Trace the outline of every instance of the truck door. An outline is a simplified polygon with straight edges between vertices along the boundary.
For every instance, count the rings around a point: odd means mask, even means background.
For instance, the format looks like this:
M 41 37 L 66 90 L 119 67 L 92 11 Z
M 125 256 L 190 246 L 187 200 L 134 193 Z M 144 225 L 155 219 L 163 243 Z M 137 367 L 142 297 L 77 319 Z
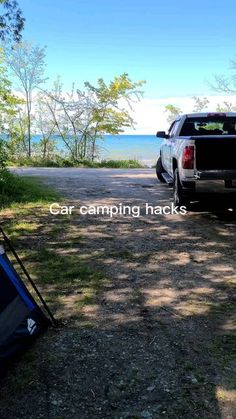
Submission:
M 167 139 L 166 146 L 166 169 L 171 176 L 172 174 L 172 146 L 173 148 L 175 138 L 179 123 L 180 119 L 176 120 L 175 120 L 171 127 L 169 131 L 169 138 Z
M 168 137 L 164 139 L 164 140 L 161 146 L 161 152 L 162 164 L 165 170 L 168 172 L 169 156 L 169 142 L 170 144 L 169 136 L 173 126 L 175 122 L 176 121 L 173 121 L 168 131 Z

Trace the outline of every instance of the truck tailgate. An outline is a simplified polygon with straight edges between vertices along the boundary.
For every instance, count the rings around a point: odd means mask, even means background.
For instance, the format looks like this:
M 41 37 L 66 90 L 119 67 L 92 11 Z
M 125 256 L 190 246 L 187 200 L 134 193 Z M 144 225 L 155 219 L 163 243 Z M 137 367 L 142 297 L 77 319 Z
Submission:
M 208 136 L 190 137 L 195 140 L 196 152 L 196 169 L 201 171 L 202 170 L 236 170 L 236 136 L 223 135 L 219 136 Z

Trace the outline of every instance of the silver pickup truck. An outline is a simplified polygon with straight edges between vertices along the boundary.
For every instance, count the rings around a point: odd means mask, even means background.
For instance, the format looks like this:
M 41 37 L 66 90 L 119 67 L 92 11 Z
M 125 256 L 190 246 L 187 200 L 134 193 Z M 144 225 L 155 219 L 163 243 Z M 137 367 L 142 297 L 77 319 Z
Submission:
M 183 115 L 176 118 L 170 127 L 168 133 L 161 131 L 157 132 L 156 137 L 164 139 L 161 146 L 160 153 L 156 166 L 156 173 L 159 180 L 173 185 L 174 199 L 174 204 L 177 206 L 188 205 L 191 200 L 198 200 L 198 195 L 206 193 L 229 193 L 236 192 L 236 113 L 228 112 L 230 113 L 195 113 Z

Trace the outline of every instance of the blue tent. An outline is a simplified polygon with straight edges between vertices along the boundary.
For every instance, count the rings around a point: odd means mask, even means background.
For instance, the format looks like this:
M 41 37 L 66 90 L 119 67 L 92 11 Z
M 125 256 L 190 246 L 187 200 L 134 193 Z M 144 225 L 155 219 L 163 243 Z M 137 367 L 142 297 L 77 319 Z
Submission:
M 4 373 L 11 359 L 26 349 L 30 344 L 50 323 L 33 298 L 14 268 L 7 256 L 2 246 L 0 246 L 0 376 Z

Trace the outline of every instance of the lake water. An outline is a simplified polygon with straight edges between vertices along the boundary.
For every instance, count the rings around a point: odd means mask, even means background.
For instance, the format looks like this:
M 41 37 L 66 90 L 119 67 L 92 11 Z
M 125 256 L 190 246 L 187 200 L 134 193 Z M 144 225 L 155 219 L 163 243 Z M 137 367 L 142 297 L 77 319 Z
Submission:
M 97 139 L 97 145 L 99 149 L 99 154 L 101 159 L 136 159 L 142 162 L 148 166 L 152 166 L 156 162 L 159 152 L 160 148 L 161 140 L 156 138 L 155 135 L 119 135 L 115 136 L 111 135 L 107 135 L 102 139 Z M 58 137 L 56 137 L 57 143 L 59 149 L 64 149 L 62 140 Z M 37 142 L 41 137 L 37 135 L 33 138 Z
M 98 140 L 98 143 L 97 143 L 101 150 L 101 157 L 108 159 L 136 159 L 140 161 L 149 166 L 153 165 L 156 161 L 159 153 L 160 148 L 161 140 L 156 138 L 154 135 L 117 135 L 119 136 L 106 135 L 103 140 Z

